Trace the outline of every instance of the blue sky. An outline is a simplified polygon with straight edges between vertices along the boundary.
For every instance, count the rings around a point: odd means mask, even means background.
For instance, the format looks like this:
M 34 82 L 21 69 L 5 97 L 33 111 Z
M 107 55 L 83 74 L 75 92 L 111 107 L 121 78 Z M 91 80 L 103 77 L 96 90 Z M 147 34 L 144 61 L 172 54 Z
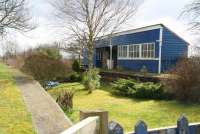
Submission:
M 137 13 L 131 20 L 129 24 L 125 26 L 122 30 L 127 29 L 132 29 L 140 27 L 158 23 L 162 23 L 164 24 L 191 43 L 195 45 L 196 36 L 192 35 L 190 31 L 188 31 L 188 29 L 187 22 L 182 20 L 183 19 L 178 19 L 178 17 L 182 11 L 185 5 L 191 2 L 191 0 L 144 0 L 144 2 L 140 7 Z M 30 32 L 23 35 L 19 34 L 12 35 L 11 37 L 19 44 L 21 49 L 26 49 L 30 47 L 34 47 L 41 43 L 46 43 L 51 42 L 62 39 L 63 37 L 62 32 L 63 34 L 62 30 L 56 28 L 52 25 L 52 21 L 54 20 L 52 7 L 49 4 L 48 0 L 29 0 L 29 6 L 34 22 L 38 23 L 38 28 Z

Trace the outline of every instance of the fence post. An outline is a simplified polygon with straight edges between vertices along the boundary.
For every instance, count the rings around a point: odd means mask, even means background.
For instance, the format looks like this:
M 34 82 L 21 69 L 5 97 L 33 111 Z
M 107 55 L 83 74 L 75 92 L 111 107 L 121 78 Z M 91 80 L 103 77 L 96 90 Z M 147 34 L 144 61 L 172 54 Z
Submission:
M 177 126 L 178 134 L 189 134 L 189 129 L 188 122 L 187 118 L 183 115 L 181 115 L 178 120 L 177 122 Z
M 100 127 L 99 134 L 108 134 L 108 112 L 106 111 L 97 110 L 95 111 L 80 111 L 80 120 L 82 120 L 89 117 L 94 116 L 99 116 L 100 120 Z
M 138 122 L 135 126 L 135 134 L 147 134 L 147 127 L 146 123 L 142 121 L 138 121 Z

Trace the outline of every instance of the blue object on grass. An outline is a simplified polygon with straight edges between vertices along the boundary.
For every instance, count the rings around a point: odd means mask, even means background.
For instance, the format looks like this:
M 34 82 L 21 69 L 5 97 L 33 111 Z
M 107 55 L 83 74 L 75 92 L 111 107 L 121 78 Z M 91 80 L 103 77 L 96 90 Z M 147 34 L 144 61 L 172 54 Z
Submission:
M 49 81 L 46 83 L 47 88 L 51 88 L 59 85 L 59 82 Z

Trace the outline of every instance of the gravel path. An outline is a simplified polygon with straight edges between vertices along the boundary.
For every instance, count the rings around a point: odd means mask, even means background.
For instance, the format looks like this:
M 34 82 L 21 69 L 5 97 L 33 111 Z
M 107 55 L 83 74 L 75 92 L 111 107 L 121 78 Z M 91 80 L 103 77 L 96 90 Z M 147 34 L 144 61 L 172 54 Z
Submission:
M 58 134 L 63 131 L 70 127 L 72 124 L 70 120 L 69 120 L 61 109 L 50 95 L 43 89 L 39 83 L 20 73 L 15 73 L 15 77 L 17 84 L 21 90 L 26 105 L 28 109 L 28 110 L 32 115 L 33 124 L 38 134 Z

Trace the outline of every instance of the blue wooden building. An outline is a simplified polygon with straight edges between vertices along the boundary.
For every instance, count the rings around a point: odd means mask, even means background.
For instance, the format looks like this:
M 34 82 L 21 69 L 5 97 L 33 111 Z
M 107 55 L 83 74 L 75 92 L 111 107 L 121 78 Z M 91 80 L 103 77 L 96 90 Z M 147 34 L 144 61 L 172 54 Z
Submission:
M 94 65 L 99 68 L 121 68 L 129 70 L 138 71 L 145 67 L 149 72 L 158 73 L 164 72 L 175 66 L 178 60 L 183 57 L 187 57 L 188 53 L 188 47 L 189 43 L 162 24 L 156 24 L 158 25 L 153 25 L 145 27 L 127 31 L 117 33 L 113 34 L 111 38 L 105 37 L 104 39 L 97 41 L 94 51 Z

